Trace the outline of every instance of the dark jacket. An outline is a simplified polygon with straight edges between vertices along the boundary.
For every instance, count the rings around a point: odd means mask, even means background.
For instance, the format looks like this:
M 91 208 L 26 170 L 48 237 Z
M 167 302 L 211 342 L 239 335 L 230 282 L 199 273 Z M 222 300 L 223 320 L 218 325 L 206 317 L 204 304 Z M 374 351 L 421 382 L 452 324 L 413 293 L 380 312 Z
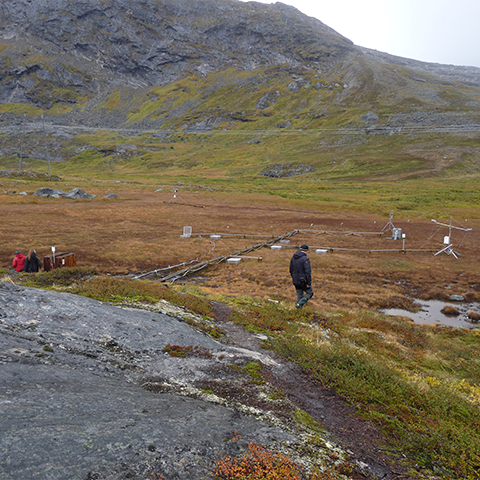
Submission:
M 39 270 L 40 265 L 40 261 L 36 255 L 35 253 L 31 253 L 30 260 L 28 260 L 28 256 L 26 257 L 25 262 L 24 271 L 27 272 L 33 273 L 34 272 L 38 272 Z
M 13 260 L 12 265 L 13 268 L 18 272 L 23 271 L 26 257 L 22 254 L 20 253 L 18 254 L 17 254 Z
M 290 266 L 290 274 L 292 277 L 293 284 L 300 287 L 307 286 L 311 286 L 312 281 L 311 278 L 311 268 L 310 261 L 306 254 L 302 250 L 298 250 L 291 259 Z

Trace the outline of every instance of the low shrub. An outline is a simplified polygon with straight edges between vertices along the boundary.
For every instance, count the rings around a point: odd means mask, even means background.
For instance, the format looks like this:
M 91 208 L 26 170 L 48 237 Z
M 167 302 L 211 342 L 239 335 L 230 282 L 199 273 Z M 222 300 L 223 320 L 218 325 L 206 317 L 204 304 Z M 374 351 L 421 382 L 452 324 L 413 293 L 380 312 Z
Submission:
M 217 462 L 217 466 L 214 472 L 214 478 L 221 480 L 234 480 L 238 479 L 247 480 L 300 480 L 302 477 L 302 472 L 299 467 L 292 462 L 289 457 L 266 449 L 254 443 L 250 443 L 247 451 L 239 458 L 234 458 L 225 456 Z
M 32 286 L 44 287 L 61 286 L 71 286 L 80 282 L 83 282 L 99 274 L 95 268 L 77 267 L 65 267 L 54 269 L 48 272 L 42 272 L 27 274 L 22 278 L 22 283 Z
M 138 280 L 134 280 L 104 276 L 98 276 L 89 281 L 75 286 L 73 292 L 82 295 L 104 301 L 116 302 L 136 300 L 146 302 L 155 303 L 163 299 L 173 304 L 182 306 L 202 316 L 212 316 L 211 306 L 206 300 L 200 297 L 185 293 L 178 293 L 164 285 Z
M 313 321 L 318 312 L 305 307 L 302 311 L 296 310 L 289 310 L 267 303 L 259 305 L 253 305 L 245 307 L 240 311 L 236 309 L 232 311 L 229 319 L 246 327 L 249 331 L 256 332 L 264 332 L 279 333 L 287 331 L 293 323 L 299 320 L 306 321 Z
M 352 469 L 351 465 L 345 463 L 341 463 L 332 468 L 321 471 L 316 468 L 310 472 L 306 472 L 304 468 L 294 462 L 286 455 L 271 450 L 253 443 L 248 443 L 248 451 L 244 452 L 242 456 L 235 458 L 228 456 L 224 456 L 218 461 L 215 469 L 212 475 L 219 480 L 339 480 L 352 473 Z M 241 436 L 237 436 L 234 440 L 238 440 Z
M 441 310 L 442 313 L 447 316 L 457 316 L 461 313 L 459 311 L 456 307 L 449 305 L 445 305 Z
M 173 357 L 184 357 L 184 358 L 188 356 L 203 357 L 211 358 L 212 356 L 209 349 L 205 347 L 197 346 L 184 346 L 167 344 L 162 351 L 168 354 Z
M 478 357 L 479 335 L 460 329 L 443 329 L 438 331 L 406 323 L 392 323 L 390 331 L 384 334 L 374 330 L 360 330 L 352 319 L 350 332 L 346 325 L 341 330 L 341 336 L 331 329 L 326 341 L 312 342 L 300 328 L 287 335 L 278 336 L 272 342 L 273 348 L 283 356 L 301 365 L 318 381 L 335 389 L 356 405 L 361 416 L 379 425 L 395 447 L 416 459 L 419 464 L 433 472 L 441 472 L 443 478 L 477 479 L 480 462 L 480 425 L 478 421 L 480 401 L 478 388 L 479 370 Z M 396 357 L 387 356 L 384 345 L 395 343 L 401 347 L 402 354 Z M 361 339 L 366 336 L 371 338 L 366 349 Z M 380 324 L 381 330 L 386 331 L 385 325 Z M 415 333 L 417 328 L 422 334 Z
M 476 312 L 472 311 L 471 310 L 468 314 L 468 318 L 473 322 L 479 322 L 480 320 L 480 314 Z

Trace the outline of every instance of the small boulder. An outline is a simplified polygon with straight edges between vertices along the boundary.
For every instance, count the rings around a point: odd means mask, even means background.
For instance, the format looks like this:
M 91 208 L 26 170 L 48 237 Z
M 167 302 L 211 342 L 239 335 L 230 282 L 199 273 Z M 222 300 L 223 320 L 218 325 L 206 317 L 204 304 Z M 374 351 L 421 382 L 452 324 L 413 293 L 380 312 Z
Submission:
M 369 112 L 361 116 L 362 121 L 366 123 L 367 124 L 372 124 L 376 123 L 379 119 L 379 116 L 375 113 L 373 112 Z
M 120 144 L 122 145 L 117 145 L 115 148 L 115 152 L 120 154 L 125 153 L 128 151 L 134 151 L 138 149 L 136 145 L 130 144 Z
M 465 297 L 461 295 L 457 295 L 453 294 L 451 296 L 450 294 L 450 299 L 456 301 L 464 301 L 465 299 Z
M 279 96 L 279 92 L 277 91 L 275 92 L 270 92 L 266 93 L 256 104 L 257 109 L 265 109 L 267 108 L 272 104 L 276 103 Z
M 72 199 L 91 199 L 96 197 L 96 195 L 90 195 L 86 192 L 83 190 L 79 188 L 74 188 L 76 189 L 73 189 L 65 195 L 65 198 Z
M 476 323 L 480 321 L 480 314 L 476 312 L 472 311 L 470 311 L 467 316 L 472 322 Z
M 295 93 L 296 91 L 297 93 L 300 88 L 299 84 L 296 82 L 292 82 L 286 87 L 290 90 Z
M 43 187 L 39 189 L 32 195 L 45 197 L 47 198 L 51 197 L 52 198 L 59 198 L 67 194 L 68 193 L 62 190 L 53 189 L 48 187 Z

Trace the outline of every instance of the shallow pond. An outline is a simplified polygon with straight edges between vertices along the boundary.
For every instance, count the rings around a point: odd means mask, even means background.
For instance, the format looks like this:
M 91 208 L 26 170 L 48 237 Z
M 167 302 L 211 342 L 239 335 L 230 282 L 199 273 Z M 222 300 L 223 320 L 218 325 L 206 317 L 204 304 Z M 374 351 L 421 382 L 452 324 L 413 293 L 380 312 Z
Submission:
M 435 300 L 427 301 L 417 301 L 415 302 L 421 306 L 420 310 L 415 313 L 400 309 L 393 309 L 381 310 L 382 313 L 398 316 L 399 315 L 411 318 L 415 323 L 430 324 L 438 324 L 455 327 L 476 328 L 480 328 L 480 323 L 471 321 L 467 316 L 469 312 L 473 312 L 480 313 L 480 303 L 448 302 Z M 455 307 L 460 313 L 458 316 L 445 315 L 440 311 L 447 305 Z

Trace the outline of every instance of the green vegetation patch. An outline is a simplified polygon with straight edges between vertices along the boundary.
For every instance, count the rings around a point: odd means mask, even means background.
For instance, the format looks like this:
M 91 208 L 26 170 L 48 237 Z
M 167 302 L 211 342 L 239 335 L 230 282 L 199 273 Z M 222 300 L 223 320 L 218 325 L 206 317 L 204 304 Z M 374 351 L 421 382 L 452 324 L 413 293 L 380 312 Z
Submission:
M 43 288 L 62 289 L 68 288 L 71 293 L 90 297 L 101 301 L 114 302 L 130 302 L 134 301 L 154 304 L 161 300 L 165 300 L 173 304 L 182 306 L 200 315 L 207 317 L 212 317 L 211 305 L 204 298 L 188 293 L 178 293 L 169 287 L 159 284 L 152 284 L 146 281 L 115 278 L 108 276 L 100 276 L 95 269 L 80 267 L 67 267 L 53 270 L 49 272 L 41 272 L 23 276 L 21 280 L 24 285 Z M 210 326 L 209 331 L 218 338 L 223 333 Z
M 328 322 L 328 328 L 322 326 L 316 334 L 300 325 L 287 335 L 277 336 L 272 343 L 277 352 L 303 366 L 317 380 L 341 393 L 357 407 L 361 416 L 381 426 L 387 438 L 391 439 L 393 447 L 410 455 L 426 469 L 445 478 L 477 479 L 480 462 L 480 355 L 480 336 L 478 332 L 455 329 L 440 330 L 410 323 L 400 319 L 386 319 L 379 314 L 348 314 Z

